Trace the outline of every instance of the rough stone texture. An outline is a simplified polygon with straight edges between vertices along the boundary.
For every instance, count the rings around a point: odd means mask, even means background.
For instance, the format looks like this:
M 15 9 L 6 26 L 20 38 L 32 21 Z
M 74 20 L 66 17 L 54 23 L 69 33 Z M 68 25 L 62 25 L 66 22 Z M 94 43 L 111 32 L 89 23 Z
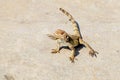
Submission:
M 5 80 L 4 75 L 9 74 L 13 76 L 17 80 L 120 80 L 120 0 L 0 0 L 0 80 Z M 63 49 L 60 54 L 50 54 L 50 50 L 56 46 L 54 41 L 50 40 L 45 34 L 54 32 L 58 28 L 66 30 L 69 33 L 73 33 L 71 23 L 67 20 L 69 19 L 58 10 L 61 7 L 65 9 L 73 15 L 75 19 L 79 22 L 80 27 L 83 37 L 93 48 L 99 52 L 99 55 L 95 58 L 90 57 L 86 48 L 82 48 L 79 52 L 81 53 L 75 58 L 79 59 L 73 65 L 68 58 L 70 54 L 70 50 Z

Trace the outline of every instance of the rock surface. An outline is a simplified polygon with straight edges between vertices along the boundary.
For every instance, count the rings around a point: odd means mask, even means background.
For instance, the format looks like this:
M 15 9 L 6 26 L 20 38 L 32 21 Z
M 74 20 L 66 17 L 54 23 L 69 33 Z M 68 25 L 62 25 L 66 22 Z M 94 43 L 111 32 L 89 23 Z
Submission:
M 17 80 L 120 80 L 120 0 L 13 0 L 0 0 L 0 80 L 6 80 L 4 75 L 9 74 L 13 76 Z M 78 59 L 74 64 L 69 61 L 70 50 L 62 49 L 60 54 L 51 54 L 50 52 L 52 48 L 56 47 L 56 42 L 48 38 L 45 34 L 52 33 L 59 28 L 67 31 L 67 32 L 72 34 L 73 32 L 71 24 L 66 16 L 59 11 L 60 6 L 69 12 L 70 12 L 79 23 L 81 31 L 83 37 L 93 48 L 99 52 L 96 59 L 89 56 L 87 48 L 83 48 L 79 51 L 79 55 L 76 58 Z

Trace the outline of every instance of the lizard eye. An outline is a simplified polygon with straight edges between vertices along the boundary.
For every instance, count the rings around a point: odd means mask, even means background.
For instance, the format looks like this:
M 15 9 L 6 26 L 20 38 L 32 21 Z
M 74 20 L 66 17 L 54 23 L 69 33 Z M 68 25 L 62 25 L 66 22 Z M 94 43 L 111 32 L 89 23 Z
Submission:
M 67 39 L 70 37 L 66 36 Z

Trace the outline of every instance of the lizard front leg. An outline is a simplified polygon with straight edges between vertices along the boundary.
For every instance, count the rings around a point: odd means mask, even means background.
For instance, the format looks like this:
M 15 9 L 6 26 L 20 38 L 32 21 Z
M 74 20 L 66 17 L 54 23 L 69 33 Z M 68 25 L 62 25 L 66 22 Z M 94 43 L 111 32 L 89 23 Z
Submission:
M 72 52 L 69 58 L 73 64 L 75 57 L 75 48 L 71 45 L 69 45 L 69 47 L 72 51 Z
M 97 57 L 96 52 L 98 55 L 98 52 L 93 49 L 92 48 L 89 44 L 82 39 L 80 37 L 79 41 L 81 45 L 82 43 L 89 51 L 90 49 L 89 53 L 93 58 L 94 56 Z
M 60 53 L 60 42 L 57 41 L 57 48 L 56 49 L 52 49 L 51 53 Z

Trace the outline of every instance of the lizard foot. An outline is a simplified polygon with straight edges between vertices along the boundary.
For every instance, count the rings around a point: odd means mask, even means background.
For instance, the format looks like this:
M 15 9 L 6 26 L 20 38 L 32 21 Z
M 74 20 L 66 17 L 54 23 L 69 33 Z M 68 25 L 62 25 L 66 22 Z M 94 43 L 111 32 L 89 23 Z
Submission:
M 99 52 L 92 50 L 90 50 L 89 52 L 89 56 L 90 54 L 93 58 L 94 56 L 97 57 L 96 53 L 97 55 L 98 53 Z
M 73 56 L 72 56 L 70 57 L 69 58 L 72 63 L 76 62 L 73 60 L 79 60 Z
M 52 49 L 51 53 L 55 53 L 53 54 L 57 53 L 60 53 L 60 51 L 56 49 Z

